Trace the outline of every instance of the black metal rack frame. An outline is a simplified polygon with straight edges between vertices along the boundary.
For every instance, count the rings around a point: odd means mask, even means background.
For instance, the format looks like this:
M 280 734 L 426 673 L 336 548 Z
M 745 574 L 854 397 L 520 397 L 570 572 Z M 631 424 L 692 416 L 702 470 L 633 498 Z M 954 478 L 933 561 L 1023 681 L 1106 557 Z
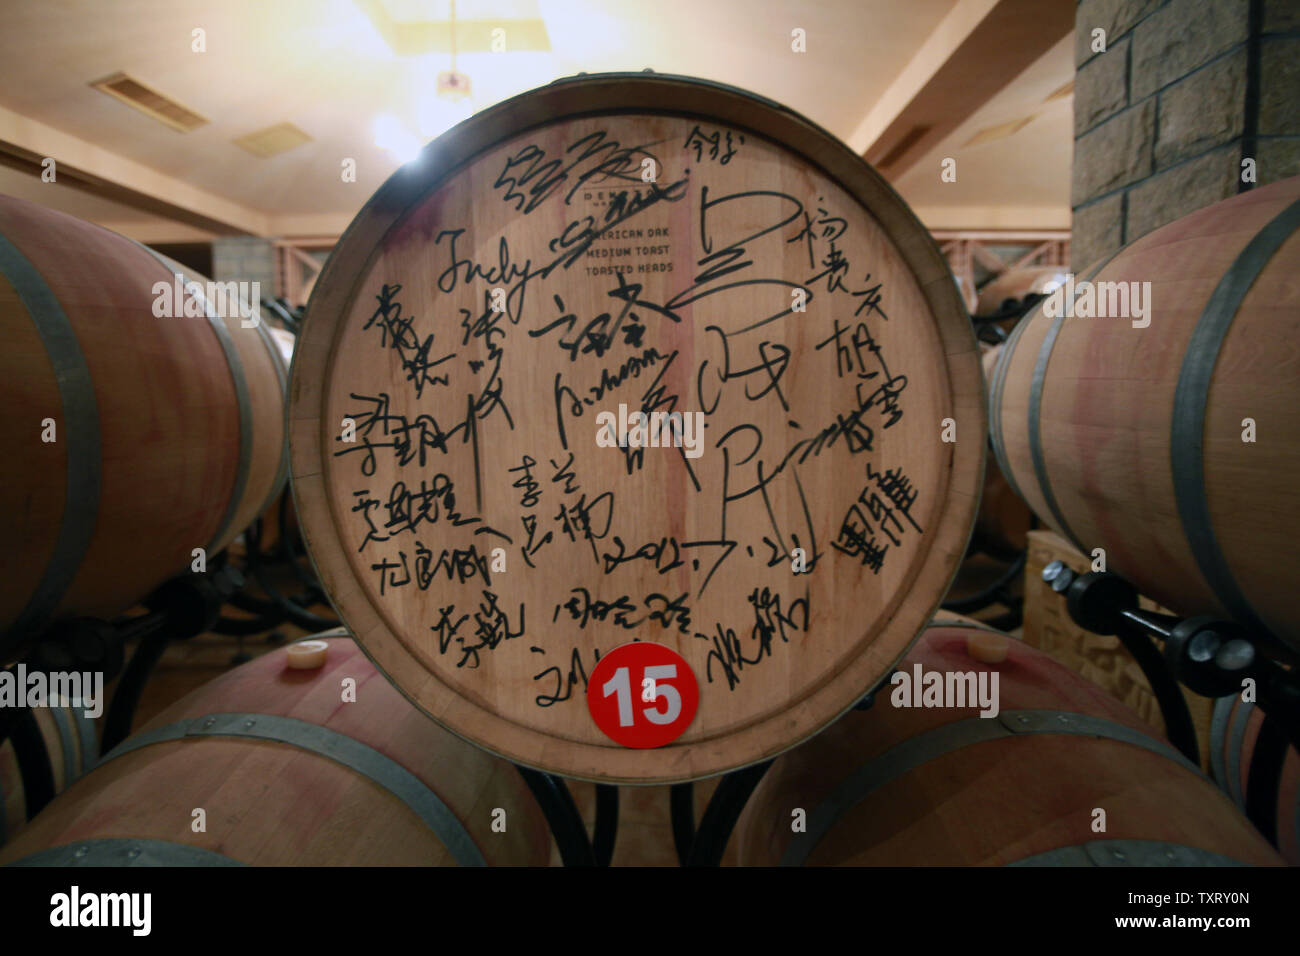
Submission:
M 1248 678 L 1254 682 L 1255 700 L 1264 716 L 1248 774 L 1246 816 L 1271 843 L 1277 843 L 1278 786 L 1289 747 L 1300 751 L 1300 668 L 1294 651 L 1270 634 L 1252 632 L 1235 622 L 1210 616 L 1176 617 L 1140 609 L 1137 591 L 1127 580 L 1111 572 L 1076 573 L 1060 561 L 1052 561 L 1042 571 L 1043 580 L 1065 598 L 1069 614 L 1076 624 L 1092 633 L 1117 636 L 1141 668 L 1157 700 L 1170 742 L 1195 764 L 1201 763 L 1196 733 L 1180 684 L 1202 697 L 1219 698 L 1241 693 Z

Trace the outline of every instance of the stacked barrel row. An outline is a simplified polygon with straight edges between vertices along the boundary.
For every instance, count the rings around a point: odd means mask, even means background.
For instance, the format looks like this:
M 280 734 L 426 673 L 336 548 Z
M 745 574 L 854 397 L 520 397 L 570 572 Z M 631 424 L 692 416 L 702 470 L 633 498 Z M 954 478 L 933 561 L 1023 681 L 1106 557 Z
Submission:
M 224 548 L 283 487 L 288 473 L 283 419 L 288 367 L 263 326 L 248 319 L 250 303 L 230 301 L 221 315 L 207 298 L 207 280 L 124 236 L 31 203 L 0 195 L 0 326 L 6 345 L 0 360 L 8 430 L 18 445 L 0 466 L 0 665 L 14 664 L 50 624 L 78 616 L 110 618 L 133 605 L 171 577 L 188 571 L 201 548 L 206 560 Z M 99 744 L 83 708 L 54 701 L 4 720 L 8 738 L 0 742 L 0 794 L 4 807 L 3 835 L 12 835 L 49 796 L 64 789 L 94 762 Z M 185 311 L 189 300 L 200 302 L 202 315 Z
M 110 617 L 126 609 L 166 580 L 191 568 L 197 548 L 214 557 L 260 513 L 283 485 L 287 471 L 283 420 L 287 370 L 263 323 L 246 318 L 249 304 L 227 300 L 221 315 L 206 298 L 206 281 L 136 242 L 92 224 L 16 199 L 0 196 L 0 323 L 6 343 L 0 362 L 7 421 L 22 449 L 0 463 L 0 579 L 0 664 L 13 662 L 33 636 L 54 620 L 77 616 Z M 206 315 L 186 315 L 185 302 L 198 298 Z
M 1107 259 L 1084 269 L 1019 323 L 1003 347 L 987 354 L 991 438 L 999 473 L 1042 520 L 1089 556 L 1104 555 L 1106 569 L 1126 577 L 1139 591 L 1183 616 L 1212 615 L 1243 625 L 1263 653 L 1293 668 L 1300 660 L 1300 631 L 1293 610 L 1296 575 L 1300 562 L 1300 424 L 1293 411 L 1300 400 L 1300 379 L 1293 349 L 1300 328 L 1300 181 L 1292 178 L 1215 204 L 1148 234 Z M 1252 816 L 1295 864 L 1298 753 L 1284 743 L 1285 728 L 1275 727 L 1276 746 L 1256 748 L 1265 719 L 1248 688 L 1217 703 L 1209 743 L 1215 777 L 1243 811 L 1252 774 L 1258 791 Z
M 1300 394 L 1293 344 L 1300 336 L 1300 190 L 1299 177 L 1252 190 L 1158 229 L 1082 273 L 1039 305 L 1015 330 L 999 355 L 990 380 L 990 431 L 1000 470 L 1039 517 L 1087 554 L 1104 548 L 1107 568 L 1128 578 L 1140 592 L 1183 615 L 1224 615 L 1273 640 L 1280 653 L 1300 654 L 1300 625 L 1294 613 L 1294 592 L 1300 557 L 1300 421 L 1294 413 Z M 1103 301 L 1112 316 L 1094 317 Z M 1114 303 L 1129 304 L 1116 317 Z
M 729 88 L 671 77 L 613 75 L 561 81 L 485 111 L 429 146 L 424 161 L 398 173 L 360 211 L 318 280 L 295 360 L 287 415 L 294 489 L 304 541 L 350 636 L 326 636 L 315 667 L 292 667 L 293 648 L 271 652 L 173 705 L 54 801 L 2 857 L 34 864 L 544 864 L 551 851 L 542 812 L 510 761 L 601 784 L 651 785 L 695 780 L 775 759 L 732 838 L 737 863 L 1277 863 L 1229 801 L 1129 713 L 1040 653 L 968 622 L 929 625 L 969 542 L 978 507 L 988 431 L 978 348 L 945 262 L 914 214 L 860 157 L 796 114 Z M 66 476 L 52 487 L 23 472 L 19 490 L 34 502 L 24 533 L 42 548 L 17 593 L 15 648 L 31 622 L 61 613 L 100 614 L 184 567 L 193 547 L 218 547 L 266 507 L 278 469 L 279 417 L 255 399 L 254 376 L 275 405 L 276 364 L 234 320 L 156 319 L 139 297 L 172 268 L 123 239 L 14 206 L 0 232 L 27 236 L 10 313 L 31 319 L 21 421 L 66 420 L 39 473 Z M 699 710 L 676 739 L 652 749 L 619 745 L 591 717 L 588 676 L 615 649 L 639 640 L 666 645 L 697 677 Z M 701 416 L 699 445 L 641 448 L 601 442 L 597 415 L 620 405 Z M 919 670 L 1000 680 L 999 714 L 894 701 L 892 674 Z M 1036 506 L 1006 420 L 994 437 L 1005 481 Z M 1014 395 L 1021 330 L 992 375 L 994 395 Z M 573 157 L 572 182 L 540 184 L 529 171 L 557 156 Z M 117 290 L 101 315 L 91 291 L 98 282 Z M 90 269 L 63 262 L 79 241 Z M 114 531 L 142 553 L 112 551 Z
M 869 710 L 851 712 L 808 743 L 777 759 L 743 813 L 723 862 L 736 865 L 1170 865 L 1277 864 L 1278 858 L 1218 789 L 1130 712 L 1096 687 L 1019 641 L 966 619 L 937 619 L 907 655 L 899 669 L 1000 677 L 999 712 L 990 719 L 975 699 L 963 708 L 896 707 L 886 687 Z M 515 769 L 445 732 L 404 701 L 344 633 L 318 635 L 325 661 L 305 671 L 288 665 L 295 647 L 274 651 L 210 683 L 155 718 L 56 801 L 0 855 L 0 862 L 28 865 L 546 865 L 552 854 L 547 822 Z M 665 792 L 658 813 L 626 821 L 615 858 L 633 866 L 669 862 L 673 853 Z
M 19 200 L 0 197 L 0 319 L 10 345 L 0 363 L 24 454 L 8 457 L 0 570 L 7 582 L 0 624 L 6 661 L 24 653 L 49 623 L 76 616 L 112 617 L 172 576 L 189 570 L 197 547 L 213 557 L 276 498 L 288 474 L 283 412 L 288 364 L 263 325 L 240 302 L 217 314 L 203 278 L 123 236 Z M 551 842 L 540 810 L 515 769 L 459 741 L 410 707 L 345 636 L 329 640 L 328 666 L 312 672 L 285 670 L 285 651 L 274 652 L 169 709 L 99 764 L 98 731 L 78 702 L 44 701 L 15 713 L 0 748 L 0 844 L 8 842 L 3 859 L 55 864 L 342 863 L 546 863 Z M 245 714 L 232 735 L 169 732 L 233 710 Z M 303 743 L 323 737 L 335 742 L 328 757 Z M 30 809 L 62 793 L 29 827 Z M 144 746 L 155 726 L 165 728 L 158 747 Z M 203 302 L 202 316 L 184 311 L 190 298 Z M 195 810 L 214 814 L 211 829 L 199 823 Z M 354 766 L 337 761 L 339 750 L 354 755 Z M 339 707 L 348 692 L 359 706 Z

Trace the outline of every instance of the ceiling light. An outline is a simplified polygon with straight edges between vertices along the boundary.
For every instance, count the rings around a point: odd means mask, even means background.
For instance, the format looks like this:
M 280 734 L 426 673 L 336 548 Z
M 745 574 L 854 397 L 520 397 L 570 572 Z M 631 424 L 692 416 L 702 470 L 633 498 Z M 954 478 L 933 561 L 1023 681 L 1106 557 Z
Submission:
M 469 117 L 473 111 L 469 99 L 449 100 L 443 97 L 434 96 L 425 98 L 417 107 L 416 113 L 417 127 L 421 137 L 427 140 L 435 138 Z
M 399 163 L 404 164 L 413 160 L 419 156 L 422 146 L 421 141 L 406 129 L 396 117 L 389 114 L 377 116 L 374 122 L 375 144 L 390 153 Z

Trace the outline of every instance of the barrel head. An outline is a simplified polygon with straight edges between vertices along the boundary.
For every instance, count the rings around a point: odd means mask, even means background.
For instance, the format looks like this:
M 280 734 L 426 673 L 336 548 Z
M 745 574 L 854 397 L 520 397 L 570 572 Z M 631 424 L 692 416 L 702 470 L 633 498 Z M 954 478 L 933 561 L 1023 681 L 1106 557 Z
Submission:
M 909 209 L 867 165 L 822 130 L 774 104 L 716 84 L 642 74 L 587 77 L 550 85 L 483 112 L 433 143 L 373 196 L 340 242 L 315 288 L 291 376 L 292 479 L 306 542 L 336 608 L 371 658 L 414 703 L 459 735 L 519 763 L 593 781 L 659 783 L 706 777 L 764 759 L 817 732 L 886 676 L 940 602 L 969 538 L 983 463 L 985 424 L 977 346 L 945 262 Z M 686 660 L 700 685 L 699 713 L 676 741 L 653 750 L 622 749 L 600 731 L 586 708 L 587 681 L 602 654 L 636 639 L 666 644 Z M 636 695 L 632 720 L 649 707 Z

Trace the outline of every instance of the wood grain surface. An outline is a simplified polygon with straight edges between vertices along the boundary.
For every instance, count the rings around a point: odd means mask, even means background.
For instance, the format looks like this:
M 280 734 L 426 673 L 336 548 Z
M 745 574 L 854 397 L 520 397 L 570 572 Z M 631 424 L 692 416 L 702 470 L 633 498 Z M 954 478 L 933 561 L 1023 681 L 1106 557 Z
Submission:
M 1212 782 L 1189 767 L 1126 742 L 1101 737 L 1045 733 L 1018 735 L 972 743 L 935 756 L 894 777 L 885 776 L 878 787 L 863 798 L 837 804 L 833 822 L 806 859 L 809 865 L 1003 865 L 1056 849 L 1102 840 L 1160 841 L 1206 850 L 1252 865 L 1280 865 L 1282 861 Z M 964 721 L 998 720 L 978 717 L 979 707 L 895 707 L 887 692 L 880 692 L 870 710 L 851 712 L 814 740 L 779 759 L 767 773 L 746 806 L 733 837 L 741 866 L 778 864 L 793 839 L 793 812 L 803 808 L 809 821 L 838 786 L 874 758 L 938 728 Z M 986 664 L 970 654 L 968 640 L 975 631 L 935 624 L 915 643 L 901 669 L 945 674 L 998 673 L 1000 712 L 1043 710 L 1093 715 L 1150 735 L 1154 731 L 1106 693 L 1024 642 L 1009 638 L 1005 660 Z M 1105 810 L 1105 832 L 1094 831 L 1095 809 Z
M 1042 304 L 1016 328 L 995 371 L 992 436 L 1007 475 L 1037 515 L 1088 554 L 1103 547 L 1108 569 L 1127 577 L 1139 591 L 1183 615 L 1224 614 L 1262 635 L 1271 634 L 1300 655 L 1300 629 L 1293 608 L 1300 544 L 1300 422 L 1295 413 L 1300 396 L 1300 212 L 1300 176 L 1244 193 L 1156 230 L 1078 276 L 1096 283 L 1137 283 L 1147 301 L 1148 317 L 1048 317 Z M 1199 331 L 1220 327 L 1221 339 L 1201 339 Z M 1254 441 L 1243 441 L 1248 419 L 1254 423 Z M 1279 242 L 1258 248 L 1271 228 Z M 1189 387 L 1200 370 L 1206 374 L 1201 388 Z M 1033 401 L 1036 373 L 1042 382 L 1039 401 Z M 1242 294 L 1227 301 L 1217 297 L 1234 288 Z M 1041 470 L 1035 467 L 1034 442 L 1041 450 Z
M 211 320 L 204 315 L 155 315 L 156 284 L 174 285 L 174 269 L 138 243 L 98 226 L 12 197 L 0 197 L 0 235 L 29 266 L 10 275 L 0 269 L 0 324 L 7 346 L 0 355 L 0 385 L 19 446 L 0 468 L 0 634 L 11 628 L 58 565 L 67 573 L 51 594 L 46 611 L 0 639 L 0 664 L 16 658 L 20 640 L 54 618 L 82 615 L 112 617 L 191 565 L 194 548 L 206 548 L 211 559 L 263 508 L 282 469 L 285 442 L 283 369 L 260 334 L 233 312 L 222 319 L 233 348 L 233 363 L 225 353 Z M 68 368 L 82 363 L 90 401 L 70 406 L 63 385 L 78 376 Z M 84 549 L 62 549 L 66 523 L 87 540 Z M 93 473 L 97 476 L 85 498 L 70 491 L 70 480 Z M 69 334 L 51 350 L 42 330 L 65 324 Z M 242 424 L 235 377 L 247 388 L 248 421 Z M 34 288 L 58 309 L 29 309 Z M 42 441 L 45 419 L 55 421 L 55 441 Z M 206 284 L 204 277 L 188 273 L 184 279 Z
M 450 865 L 455 861 L 445 842 L 405 804 L 373 779 L 327 757 L 276 741 L 226 737 L 190 737 L 152 744 L 111 758 L 53 801 L 0 855 L 0 863 L 12 862 L 40 850 L 92 839 L 137 838 L 187 844 L 255 865 Z M 153 718 L 140 732 L 207 715 L 227 713 L 282 716 L 320 726 L 376 749 L 424 782 L 461 823 L 489 865 L 547 865 L 552 841 L 542 812 L 516 769 L 452 736 L 410 706 L 373 668 L 351 639 L 330 633 L 325 664 L 316 670 L 287 669 L 287 649 L 277 649 L 205 685 Z M 343 700 L 343 679 L 355 681 L 355 700 Z M 193 810 L 205 810 L 206 828 L 195 832 Z M 493 827 L 494 819 L 504 820 L 504 830 Z
M 638 75 L 563 81 L 488 110 L 436 142 L 374 195 L 344 236 L 316 286 L 294 362 L 290 412 L 294 491 L 306 540 L 333 603 L 368 654 L 408 697 L 453 731 L 509 759 L 585 780 L 651 783 L 694 779 L 751 763 L 797 744 L 850 706 L 887 673 L 938 605 L 968 541 L 982 471 L 985 425 L 977 349 L 950 273 L 924 229 L 877 175 L 826 133 L 772 104 L 714 84 Z M 621 749 L 601 733 L 586 711 L 586 679 L 602 653 L 634 639 L 664 643 L 685 657 L 702 687 L 698 715 L 677 742 L 655 750 Z M 648 447 L 617 446 L 619 409 L 682 415 L 683 431 Z

